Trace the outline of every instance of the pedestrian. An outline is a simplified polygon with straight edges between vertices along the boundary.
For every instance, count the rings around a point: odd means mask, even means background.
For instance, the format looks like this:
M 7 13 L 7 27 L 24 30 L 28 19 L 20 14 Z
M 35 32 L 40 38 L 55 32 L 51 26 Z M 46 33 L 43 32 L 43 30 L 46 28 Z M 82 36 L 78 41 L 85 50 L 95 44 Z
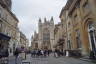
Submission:
M 55 49 L 54 54 L 55 57 L 58 57 L 58 51 L 59 50 Z
M 41 55 L 44 56 L 44 52 L 45 51 L 41 50 Z
M 91 51 L 90 54 L 90 59 L 95 59 L 95 56 L 94 51 Z
M 46 51 L 48 52 L 48 57 L 50 54 L 50 50 Z
M 15 64 L 18 64 L 17 61 L 19 53 L 19 51 L 16 47 L 16 50 L 14 52 L 15 60 Z

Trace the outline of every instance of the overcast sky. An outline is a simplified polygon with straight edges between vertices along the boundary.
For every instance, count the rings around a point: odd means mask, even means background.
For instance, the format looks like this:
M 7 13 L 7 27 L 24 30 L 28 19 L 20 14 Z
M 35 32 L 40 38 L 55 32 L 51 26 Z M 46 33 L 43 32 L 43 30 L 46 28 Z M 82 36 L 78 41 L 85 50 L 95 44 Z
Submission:
M 56 23 L 60 22 L 59 17 L 62 7 L 64 7 L 64 6 L 66 2 L 66 0 L 13 0 L 13 4 L 12 9 L 13 13 L 15 13 L 15 14 L 19 20 L 20 22 L 19 23 L 19 27 L 22 32 L 26 35 L 28 39 L 30 39 L 33 33 L 38 30 L 38 21 L 39 17 L 43 20 L 45 16 L 49 21 L 52 15 L 54 18 L 55 23 L 58 24 Z

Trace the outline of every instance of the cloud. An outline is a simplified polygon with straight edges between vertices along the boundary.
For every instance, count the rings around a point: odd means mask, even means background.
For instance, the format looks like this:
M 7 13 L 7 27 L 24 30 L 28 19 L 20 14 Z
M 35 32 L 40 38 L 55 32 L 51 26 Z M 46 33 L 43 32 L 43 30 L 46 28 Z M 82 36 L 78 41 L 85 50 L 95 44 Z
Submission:
M 22 32 L 26 35 L 29 40 L 31 36 L 34 32 L 35 31 L 39 30 L 38 29 L 38 21 L 39 17 L 41 17 L 43 21 L 44 16 L 45 18 L 46 16 L 49 20 L 51 17 L 52 16 L 53 16 L 55 21 L 55 23 L 56 23 L 60 22 L 59 17 L 60 12 L 62 8 L 65 4 L 67 0 L 13 0 L 13 9 L 12 10 L 16 15 L 20 21 L 19 23 L 19 27 Z

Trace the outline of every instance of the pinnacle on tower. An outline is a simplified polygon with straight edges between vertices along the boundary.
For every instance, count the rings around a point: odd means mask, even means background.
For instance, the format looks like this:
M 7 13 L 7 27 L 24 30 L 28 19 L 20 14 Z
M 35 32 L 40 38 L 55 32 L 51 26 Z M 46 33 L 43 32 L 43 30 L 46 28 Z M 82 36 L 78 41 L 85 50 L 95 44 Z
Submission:
M 33 34 L 31 38 L 32 40 L 33 38 Z
M 34 30 L 34 34 L 37 34 L 36 30 L 35 32 Z
M 51 18 L 51 21 L 55 21 L 53 19 L 53 15 Z
M 39 22 L 41 23 L 41 18 L 39 18 Z
M 45 16 L 44 21 L 45 23 L 47 21 Z
M 53 15 L 50 20 L 50 23 L 53 24 L 54 24 L 54 22 Z

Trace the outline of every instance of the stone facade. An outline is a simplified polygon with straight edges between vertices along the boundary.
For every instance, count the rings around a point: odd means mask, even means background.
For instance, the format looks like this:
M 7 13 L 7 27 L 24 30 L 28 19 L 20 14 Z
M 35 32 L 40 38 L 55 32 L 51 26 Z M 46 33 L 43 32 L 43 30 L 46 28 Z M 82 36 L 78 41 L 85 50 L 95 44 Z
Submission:
M 54 40 L 55 38 L 54 44 L 54 48 L 61 49 L 59 50 L 64 50 L 64 46 L 65 48 L 64 43 L 64 30 L 61 29 L 63 29 L 63 25 L 60 21 L 59 23 L 55 25 L 54 34 Z M 62 38 L 62 42 L 61 40 Z
M 11 5 L 9 6 L 6 5 L 4 8 L 4 5 L 1 4 L 6 3 L 2 0 L 3 2 L 4 3 L 0 4 L 0 33 L 2 33 L 11 37 L 10 41 L 9 42 L 9 51 L 10 55 L 13 55 L 13 52 L 17 46 L 19 41 L 18 40 L 18 36 L 17 36 L 19 31 L 18 26 L 18 22 L 19 22 L 15 15 L 12 13 L 10 9 L 7 8 L 11 7 Z M 10 0 L 10 2 L 11 2 L 11 1 Z
M 23 47 L 27 48 L 28 46 L 29 41 L 28 40 L 25 35 L 21 32 L 20 33 L 20 46 Z
M 53 49 L 54 39 L 54 23 L 53 16 L 50 21 L 47 21 L 45 17 L 44 22 L 43 24 L 40 18 L 39 21 L 38 27 L 39 29 L 38 32 L 39 30 L 38 34 L 39 38 L 38 47 L 41 49 L 46 49 L 44 48 L 49 49 Z
M 38 49 L 38 33 L 34 32 L 34 36 L 32 36 L 31 45 L 31 49 L 33 49 L 31 50 Z
M 0 2 L 1 6 L 10 10 L 11 10 L 12 5 L 12 1 L 10 0 L 0 0 Z
M 95 38 L 96 34 L 96 11 L 95 13 L 96 9 L 96 1 L 94 0 L 71 0 L 73 1 L 69 0 L 68 1 L 65 7 L 63 7 L 62 12 L 61 10 L 60 17 L 61 21 L 66 28 L 67 29 L 63 29 L 67 32 L 65 32 L 67 36 L 66 37 L 67 41 L 66 42 L 66 50 L 77 50 L 81 51 L 81 54 L 85 56 L 85 55 L 89 55 L 90 53 L 90 51 L 94 51 L 95 53 L 96 45 L 96 36 Z

